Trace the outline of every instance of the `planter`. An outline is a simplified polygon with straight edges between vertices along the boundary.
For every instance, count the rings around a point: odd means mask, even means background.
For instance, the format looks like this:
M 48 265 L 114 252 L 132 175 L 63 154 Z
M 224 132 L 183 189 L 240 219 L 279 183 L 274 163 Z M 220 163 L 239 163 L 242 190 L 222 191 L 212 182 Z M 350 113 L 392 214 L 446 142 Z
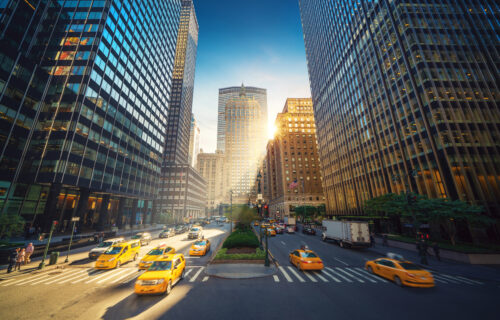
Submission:
M 210 263 L 213 264 L 264 264 L 264 260 L 214 260 Z

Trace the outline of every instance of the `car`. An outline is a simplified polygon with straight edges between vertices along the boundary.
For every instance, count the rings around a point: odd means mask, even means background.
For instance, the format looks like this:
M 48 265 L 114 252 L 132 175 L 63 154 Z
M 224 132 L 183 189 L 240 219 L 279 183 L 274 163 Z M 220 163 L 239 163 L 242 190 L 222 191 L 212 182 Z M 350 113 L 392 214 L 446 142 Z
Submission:
M 147 232 L 140 232 L 130 238 L 133 240 L 140 240 L 141 244 L 141 246 L 143 246 L 147 245 L 151 242 L 152 238 L 151 234 Z
M 283 234 L 284 232 L 284 228 L 283 228 L 279 226 L 278 225 L 275 229 L 276 233 L 279 234 Z
M 159 237 L 160 238 L 168 238 L 175 235 L 175 230 L 173 228 L 169 228 L 169 229 L 164 230 L 160 232 Z
M 160 244 L 159 246 L 151 250 L 143 257 L 142 258 L 139 263 L 139 269 L 142 270 L 148 269 L 153 262 L 158 259 L 169 254 L 173 254 L 177 251 L 175 249 L 165 244 Z
M 182 234 L 186 232 L 188 230 L 185 226 L 181 225 L 179 225 L 175 227 L 175 232 L 178 236 L 178 234 Z
M 198 239 L 202 237 L 202 227 L 200 226 L 193 226 L 190 230 L 188 234 L 188 239 Z
M 109 248 L 102 254 L 99 257 L 95 263 L 95 269 L 110 269 L 119 268 L 123 264 L 127 262 L 137 260 L 139 253 L 141 245 L 140 240 L 132 240 L 130 241 L 114 245 Z
M 434 279 L 431 273 L 417 265 L 409 261 L 387 258 L 378 258 L 378 259 L 367 261 L 365 264 L 365 269 L 369 272 L 388 279 L 394 282 L 399 286 L 420 287 L 428 288 L 435 286 Z
M 171 291 L 173 286 L 179 281 L 184 278 L 186 262 L 183 254 L 175 254 L 171 255 L 167 255 L 166 257 L 160 258 L 153 262 L 146 272 L 139 276 L 135 283 L 134 291 L 137 295 L 158 294 L 169 294 Z
M 276 236 L 276 231 L 272 228 L 267 228 L 266 230 L 266 234 L 269 236 Z
M 286 229 L 288 234 L 292 234 L 295 233 L 295 228 L 293 227 L 289 227 L 291 226 L 287 227 L 287 229 Z
M 259 222 L 257 221 L 255 221 L 254 224 L 254 226 L 259 226 Z
M 291 264 L 296 266 L 300 270 L 322 270 L 324 267 L 322 260 L 318 257 L 316 253 L 310 250 L 306 249 L 299 249 L 295 250 L 289 254 L 289 257 Z
M 112 246 L 121 243 L 125 241 L 124 238 L 115 238 L 113 239 L 109 239 L 102 242 L 94 248 L 89 251 L 89 259 L 93 260 L 97 260 L 99 256 Z
M 302 230 L 302 233 L 310 235 L 315 235 L 316 233 L 316 232 L 312 227 L 308 226 L 304 226 Z
M 189 255 L 194 256 L 203 256 L 207 254 L 207 252 L 209 252 L 211 248 L 211 244 L 209 240 L 205 239 L 203 240 L 199 240 L 194 242 L 190 248 L 189 253 Z

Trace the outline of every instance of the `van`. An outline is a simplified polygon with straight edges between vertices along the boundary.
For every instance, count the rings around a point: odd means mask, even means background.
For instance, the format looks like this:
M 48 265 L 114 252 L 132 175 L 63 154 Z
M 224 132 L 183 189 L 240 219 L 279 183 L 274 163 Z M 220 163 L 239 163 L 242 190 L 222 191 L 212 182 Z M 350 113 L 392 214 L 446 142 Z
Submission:
M 108 269 L 119 268 L 123 264 L 130 261 L 136 261 L 139 255 L 141 245 L 140 240 L 133 240 L 118 244 L 112 246 L 102 254 L 99 257 L 95 264 L 95 269 Z

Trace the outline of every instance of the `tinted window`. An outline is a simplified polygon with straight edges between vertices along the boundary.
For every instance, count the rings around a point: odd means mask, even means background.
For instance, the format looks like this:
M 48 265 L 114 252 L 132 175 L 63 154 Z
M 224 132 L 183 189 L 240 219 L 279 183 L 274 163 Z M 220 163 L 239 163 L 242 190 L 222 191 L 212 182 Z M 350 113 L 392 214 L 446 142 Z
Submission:
M 120 253 L 123 247 L 112 247 L 108 249 L 105 252 L 105 254 L 112 254 L 112 255 Z
M 170 270 L 172 265 L 172 261 L 156 261 L 149 267 L 148 271 L 161 271 Z
M 197 241 L 193 244 L 195 245 L 202 246 L 207 244 L 206 241 Z
M 105 241 L 101 243 L 97 246 L 99 248 L 108 247 L 114 244 L 112 243 L 114 242 L 109 241 Z
M 163 250 L 161 249 L 155 248 L 157 249 L 154 249 L 147 253 L 147 255 L 161 255 L 163 254 Z
M 423 270 L 420 267 L 412 263 L 406 262 L 402 263 L 399 263 L 399 264 L 403 269 L 410 270 Z
M 301 257 L 306 258 L 315 258 L 318 256 L 315 253 L 311 252 L 302 252 L 301 255 Z

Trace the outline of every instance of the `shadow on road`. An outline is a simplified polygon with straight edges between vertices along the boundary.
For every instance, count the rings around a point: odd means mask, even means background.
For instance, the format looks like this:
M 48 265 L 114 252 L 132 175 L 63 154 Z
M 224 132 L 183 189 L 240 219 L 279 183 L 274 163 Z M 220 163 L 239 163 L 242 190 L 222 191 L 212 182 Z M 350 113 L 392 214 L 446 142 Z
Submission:
M 138 296 L 133 293 L 115 305 L 107 309 L 105 313 L 101 318 L 105 320 L 124 319 L 136 316 L 142 313 L 152 307 L 166 297 L 165 295 L 149 296 Z
M 84 259 L 75 260 L 69 263 L 70 266 L 75 266 L 87 264 L 93 262 L 95 261 L 93 261 L 88 258 L 82 258 Z

